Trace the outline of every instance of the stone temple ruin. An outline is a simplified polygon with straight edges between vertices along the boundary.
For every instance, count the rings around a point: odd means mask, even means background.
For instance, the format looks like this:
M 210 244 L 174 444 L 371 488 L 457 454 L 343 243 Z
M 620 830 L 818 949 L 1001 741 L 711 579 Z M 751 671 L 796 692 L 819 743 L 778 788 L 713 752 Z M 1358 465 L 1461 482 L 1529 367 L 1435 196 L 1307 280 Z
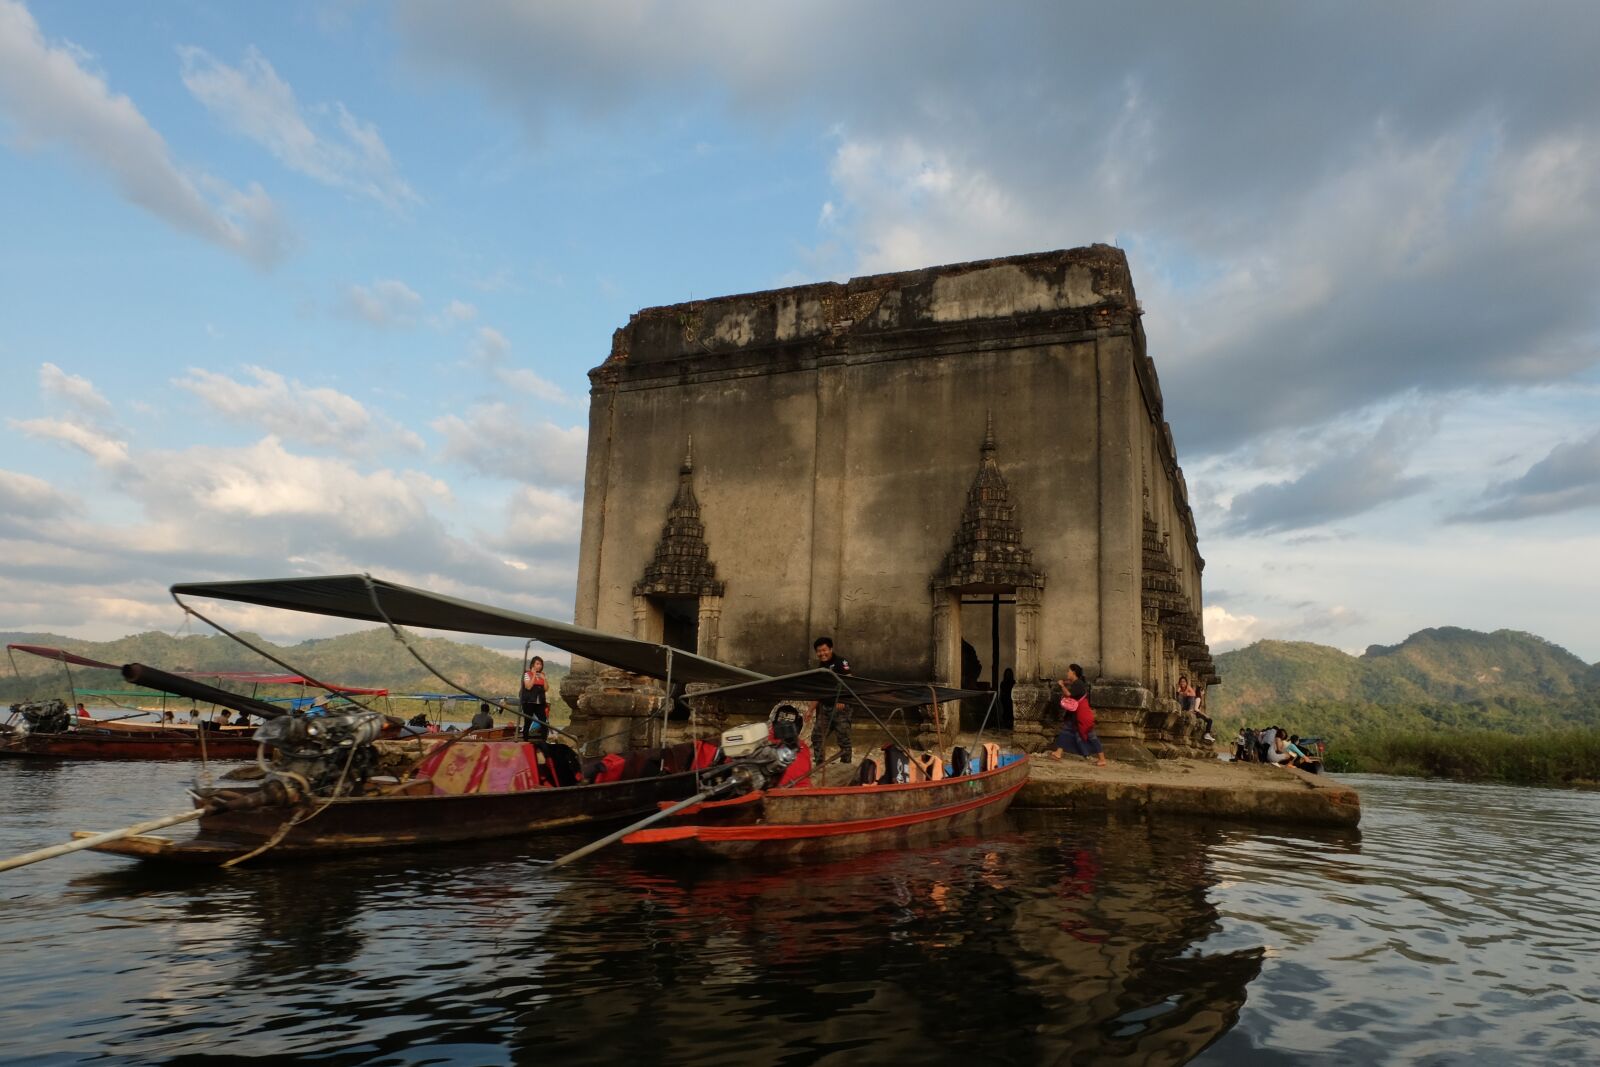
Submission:
M 1083 664 L 1094 687 L 1100 734 L 1115 755 L 1210 753 L 1171 696 L 1180 673 L 1210 685 L 1218 681 L 1200 620 L 1203 560 L 1126 260 L 1119 249 L 1097 245 L 644 309 L 615 334 L 610 356 L 593 371 L 576 619 L 580 625 L 639 636 L 774 675 L 808 668 L 813 637 L 829 633 L 862 675 L 1006 689 L 1012 700 L 1004 725 L 1028 748 L 1052 734 L 1054 681 L 1071 661 Z M 562 689 L 579 729 L 609 733 L 633 720 L 640 741 L 665 700 L 658 685 L 577 660 Z

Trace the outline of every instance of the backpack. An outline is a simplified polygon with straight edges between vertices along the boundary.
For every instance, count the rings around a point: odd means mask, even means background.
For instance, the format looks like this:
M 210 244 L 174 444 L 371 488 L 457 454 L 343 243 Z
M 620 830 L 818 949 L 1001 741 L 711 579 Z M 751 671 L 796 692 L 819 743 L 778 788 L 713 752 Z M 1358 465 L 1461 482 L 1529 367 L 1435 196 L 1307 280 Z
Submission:
M 562 787 L 579 784 L 583 779 L 583 769 L 581 759 L 573 749 L 565 744 L 543 741 L 531 742 L 544 757 L 544 766 L 549 768 L 552 779 L 551 784 Z
M 884 746 L 884 768 L 883 773 L 878 780 L 878 784 L 903 784 L 910 781 L 910 761 L 904 751 L 894 744 Z
M 957 746 L 951 750 L 951 769 L 952 776 L 962 776 L 972 773 L 973 768 L 970 754 L 966 748 Z
M 870 758 L 864 758 L 861 764 L 854 784 L 858 786 L 871 786 L 877 784 L 878 768 L 876 761 Z

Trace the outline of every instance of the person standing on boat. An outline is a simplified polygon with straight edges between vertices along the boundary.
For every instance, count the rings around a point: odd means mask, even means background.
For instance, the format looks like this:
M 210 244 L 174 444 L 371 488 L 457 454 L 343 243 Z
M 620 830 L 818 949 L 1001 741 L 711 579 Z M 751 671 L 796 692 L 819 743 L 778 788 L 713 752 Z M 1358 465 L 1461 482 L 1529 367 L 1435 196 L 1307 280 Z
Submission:
M 544 662 L 541 656 L 533 656 L 523 676 L 520 697 L 521 708 L 524 718 L 523 736 L 525 740 L 545 740 L 549 733 L 549 722 L 548 685 L 544 671 Z
M 827 734 L 832 730 L 839 743 L 842 763 L 849 764 L 852 760 L 851 727 L 851 711 L 844 702 L 831 699 L 817 702 L 814 712 L 811 747 L 813 753 L 820 753 Z M 831 636 L 819 636 L 814 643 L 814 649 L 820 667 L 833 671 L 836 675 L 847 676 L 851 674 L 850 662 L 836 652 Z

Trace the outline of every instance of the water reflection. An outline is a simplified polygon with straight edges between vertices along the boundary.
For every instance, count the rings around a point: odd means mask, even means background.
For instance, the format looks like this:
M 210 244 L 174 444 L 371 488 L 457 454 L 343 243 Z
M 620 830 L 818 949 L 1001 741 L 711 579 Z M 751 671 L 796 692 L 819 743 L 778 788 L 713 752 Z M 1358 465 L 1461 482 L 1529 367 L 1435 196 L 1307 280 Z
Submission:
M 1019 813 L 1000 834 L 802 866 L 650 866 L 619 850 L 547 876 L 542 865 L 581 838 L 229 872 L 157 872 L 98 856 L 20 871 L 0 920 L 0 1060 L 32 1055 L 142 1063 L 224 1058 L 352 1063 L 1158 1063 L 1465 1061 L 1486 1049 L 1505 1062 L 1587 1061 L 1600 1044 L 1600 986 L 1591 964 L 1600 942 L 1600 864 L 1583 843 L 1600 830 L 1600 797 L 1375 781 L 1367 789 L 1363 834 Z M 175 771 L 56 771 L 54 796 L 0 767 L 0 786 L 29 817 L 0 824 L 0 843 L 32 848 L 79 826 L 116 825 L 182 795 Z

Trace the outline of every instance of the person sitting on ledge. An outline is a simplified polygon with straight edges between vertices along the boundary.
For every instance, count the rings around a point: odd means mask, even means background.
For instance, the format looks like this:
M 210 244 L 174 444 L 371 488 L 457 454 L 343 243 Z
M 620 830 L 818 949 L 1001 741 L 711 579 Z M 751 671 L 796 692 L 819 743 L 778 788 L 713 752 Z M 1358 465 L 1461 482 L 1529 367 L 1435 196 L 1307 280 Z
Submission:
M 487 730 L 494 728 L 494 721 L 488 703 L 480 703 L 480 708 L 471 721 L 470 726 L 471 730 Z
M 1060 760 L 1065 750 L 1069 749 L 1087 759 L 1095 757 L 1097 767 L 1107 766 L 1103 746 L 1094 729 L 1095 721 L 1090 701 L 1090 688 L 1083 677 L 1083 668 L 1077 664 L 1069 664 L 1067 678 L 1058 680 L 1062 695 L 1059 702 L 1064 714 L 1062 726 L 1048 751 L 1052 759 Z

